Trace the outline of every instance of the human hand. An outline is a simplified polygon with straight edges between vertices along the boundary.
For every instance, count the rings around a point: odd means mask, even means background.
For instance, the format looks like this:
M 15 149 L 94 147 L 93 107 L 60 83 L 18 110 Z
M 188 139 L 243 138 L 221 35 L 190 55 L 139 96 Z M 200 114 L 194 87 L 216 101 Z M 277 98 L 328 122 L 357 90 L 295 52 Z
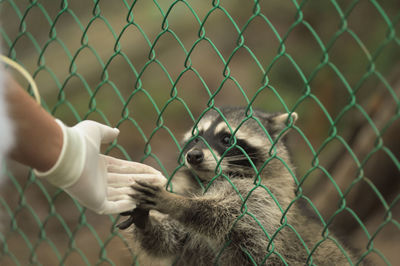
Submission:
M 131 185 L 135 184 L 134 178 L 138 175 L 142 178 L 151 177 L 162 180 L 163 178 L 162 174 L 158 171 L 149 166 L 143 164 L 121 160 L 100 154 L 100 144 L 113 141 L 119 135 L 119 130 L 93 121 L 83 121 L 72 127 L 67 127 L 61 122 L 57 120 L 63 132 L 63 146 L 59 157 L 55 165 L 49 170 L 45 172 L 34 171 L 37 176 L 44 178 L 54 185 L 63 189 L 84 206 L 100 214 L 110 214 L 124 212 L 136 207 L 135 201 L 130 195 L 134 193 Z
M 113 213 L 118 213 L 130 210 L 136 207 L 137 203 L 135 199 L 132 196 L 135 192 L 132 186 L 136 184 L 137 180 L 150 180 L 166 183 L 166 179 L 160 172 L 149 166 L 144 164 L 118 159 L 105 155 L 101 155 L 106 162 L 108 174 L 107 182 L 108 186 L 108 193 L 109 207 Z M 111 205 L 117 205 L 114 207 Z

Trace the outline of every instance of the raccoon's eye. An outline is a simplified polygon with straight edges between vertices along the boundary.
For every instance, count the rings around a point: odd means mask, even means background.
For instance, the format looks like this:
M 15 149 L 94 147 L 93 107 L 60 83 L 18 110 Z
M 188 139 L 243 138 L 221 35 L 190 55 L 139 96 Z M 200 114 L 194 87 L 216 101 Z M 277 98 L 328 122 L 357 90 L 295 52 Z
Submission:
M 221 143 L 226 146 L 230 146 L 231 142 L 230 143 L 231 135 L 228 134 L 224 134 L 221 138 Z

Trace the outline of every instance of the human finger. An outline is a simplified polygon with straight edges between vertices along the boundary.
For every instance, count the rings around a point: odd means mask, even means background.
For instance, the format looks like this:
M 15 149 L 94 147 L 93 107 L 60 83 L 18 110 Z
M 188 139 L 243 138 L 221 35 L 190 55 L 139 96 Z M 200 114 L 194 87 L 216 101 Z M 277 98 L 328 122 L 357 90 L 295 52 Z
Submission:
M 166 182 L 166 178 L 160 175 L 148 174 L 125 174 L 113 173 L 109 173 L 107 177 L 107 182 L 108 186 L 113 187 L 124 187 L 131 186 L 135 184 L 136 184 L 136 180 L 147 180 L 150 182 Z
M 109 156 L 105 155 L 101 155 L 104 159 L 106 163 L 108 172 L 119 173 L 132 173 L 153 174 L 161 174 L 162 173 L 152 167 L 145 164 L 119 159 Z

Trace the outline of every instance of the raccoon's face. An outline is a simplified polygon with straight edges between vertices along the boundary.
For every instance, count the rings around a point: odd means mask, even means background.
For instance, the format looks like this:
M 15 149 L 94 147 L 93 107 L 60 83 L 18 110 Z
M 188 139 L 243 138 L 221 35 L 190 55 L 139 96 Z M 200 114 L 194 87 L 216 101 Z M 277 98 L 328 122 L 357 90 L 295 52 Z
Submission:
M 183 154 L 185 159 L 185 163 L 188 168 L 195 172 L 198 177 L 203 181 L 209 181 L 217 175 L 222 173 L 231 176 L 253 176 L 268 158 L 271 147 L 276 138 L 287 126 L 288 114 L 272 114 L 259 111 L 254 111 L 252 118 L 247 118 L 245 108 L 220 108 L 222 115 L 215 110 L 211 110 L 204 115 L 196 126 L 186 133 L 183 140 L 184 146 Z M 297 118 L 297 113 L 291 113 L 293 123 Z M 284 144 L 276 143 L 277 148 Z

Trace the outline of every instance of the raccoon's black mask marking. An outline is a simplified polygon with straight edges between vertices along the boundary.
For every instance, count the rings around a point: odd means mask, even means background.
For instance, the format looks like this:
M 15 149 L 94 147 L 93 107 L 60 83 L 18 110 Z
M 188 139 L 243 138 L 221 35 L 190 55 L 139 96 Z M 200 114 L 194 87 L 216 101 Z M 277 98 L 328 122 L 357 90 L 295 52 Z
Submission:
M 200 123 L 197 129 L 199 134 L 194 138 L 190 138 L 184 145 L 185 148 L 183 152 L 189 167 L 193 169 L 193 170 L 215 172 L 215 168 L 219 159 L 228 168 L 225 172 L 231 174 L 242 175 L 241 170 L 248 170 L 258 166 L 263 160 L 263 152 L 260 148 L 253 145 L 247 140 L 241 137 L 233 136 L 231 131 L 232 127 L 225 122 L 220 116 L 215 116 L 211 118 L 207 116 L 204 118 L 209 120 L 205 127 Z M 229 164 L 233 168 L 229 169 Z M 210 163 L 212 160 L 213 164 Z

